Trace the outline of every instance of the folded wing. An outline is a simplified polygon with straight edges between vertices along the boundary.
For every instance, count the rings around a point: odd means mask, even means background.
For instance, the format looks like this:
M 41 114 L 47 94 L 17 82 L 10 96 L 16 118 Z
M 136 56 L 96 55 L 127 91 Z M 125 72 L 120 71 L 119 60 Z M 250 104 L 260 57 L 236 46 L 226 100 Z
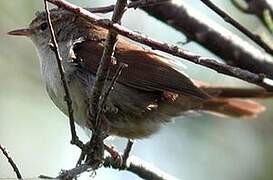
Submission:
M 195 86 L 191 79 L 184 74 L 173 69 L 168 63 L 168 59 L 160 56 L 150 51 L 144 49 L 136 45 L 130 43 L 123 39 L 119 39 L 117 43 L 115 51 L 114 56 L 117 59 L 118 63 L 124 63 L 128 65 L 128 67 L 123 69 L 122 73 L 118 80 L 119 83 L 139 89 L 149 91 L 170 91 L 172 92 L 186 94 L 202 98 L 208 98 L 207 94 L 202 90 Z M 85 40 L 85 41 L 75 44 L 74 50 L 75 56 L 82 61 L 83 66 L 89 70 L 90 72 L 95 74 L 99 65 L 102 55 L 104 47 L 104 41 L 89 39 Z M 113 75 L 119 66 L 115 64 L 112 68 L 111 73 Z M 91 49 L 87 52 L 86 49 Z

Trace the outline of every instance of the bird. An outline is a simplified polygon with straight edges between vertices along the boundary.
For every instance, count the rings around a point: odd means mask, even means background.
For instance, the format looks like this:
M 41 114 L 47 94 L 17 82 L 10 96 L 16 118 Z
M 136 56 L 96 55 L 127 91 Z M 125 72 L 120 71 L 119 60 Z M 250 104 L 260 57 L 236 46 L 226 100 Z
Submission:
M 118 36 L 118 38 L 113 56 L 108 78 L 106 83 L 108 86 L 121 63 L 128 65 L 122 71 L 111 91 L 103 108 L 102 114 L 103 130 L 109 135 L 124 137 L 132 139 L 139 139 L 146 138 L 154 134 L 165 124 L 172 121 L 173 118 L 187 114 L 187 112 L 208 112 L 214 115 L 220 116 L 241 117 L 255 117 L 266 109 L 264 106 L 248 98 L 266 97 L 266 91 L 262 89 L 248 89 L 218 86 L 191 79 L 178 67 L 174 67 L 171 59 L 158 54 L 153 51 L 136 44 L 134 44 L 123 37 Z M 86 19 L 63 9 L 50 9 L 51 19 L 59 47 L 65 77 L 70 91 L 75 118 L 76 123 L 82 127 L 92 129 L 95 122 L 88 123 L 88 112 L 90 111 L 89 100 L 92 93 L 97 71 L 103 51 L 108 30 L 92 23 Z M 64 114 L 68 114 L 67 106 L 64 100 L 64 89 L 60 76 L 55 55 L 49 45 L 51 42 L 50 32 L 45 12 L 38 12 L 30 24 L 28 28 L 11 31 L 7 34 L 17 36 L 25 36 L 31 39 L 35 46 L 38 53 L 42 78 L 49 96 L 55 104 Z

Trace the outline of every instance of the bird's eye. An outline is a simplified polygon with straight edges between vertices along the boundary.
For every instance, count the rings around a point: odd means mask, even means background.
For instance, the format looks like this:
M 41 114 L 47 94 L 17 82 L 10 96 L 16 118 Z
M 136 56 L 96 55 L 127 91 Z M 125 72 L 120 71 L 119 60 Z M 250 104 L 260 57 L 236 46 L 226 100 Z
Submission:
M 42 23 L 40 26 L 40 30 L 43 31 L 47 29 L 48 25 L 47 23 Z

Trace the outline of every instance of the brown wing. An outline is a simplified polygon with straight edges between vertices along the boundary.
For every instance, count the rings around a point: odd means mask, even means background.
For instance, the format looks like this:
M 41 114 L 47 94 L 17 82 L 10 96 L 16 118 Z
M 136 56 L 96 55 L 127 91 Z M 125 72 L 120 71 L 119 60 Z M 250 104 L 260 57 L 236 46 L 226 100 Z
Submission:
M 114 57 L 120 62 L 124 63 L 128 65 L 128 67 L 123 69 L 122 73 L 118 80 L 118 82 L 132 87 L 144 90 L 151 91 L 169 91 L 179 93 L 187 94 L 199 97 L 204 98 L 208 97 L 206 93 L 195 86 L 189 78 L 185 75 L 177 71 L 170 67 L 166 61 L 167 60 L 154 53 L 132 44 L 123 39 L 119 39 L 116 46 Z M 84 67 L 88 69 L 91 72 L 95 74 L 97 70 L 103 51 L 103 42 L 94 39 L 92 40 L 87 40 L 76 44 L 73 50 L 77 58 L 80 58 L 83 63 Z M 113 74 L 117 68 L 115 65 L 112 74 Z M 85 50 L 89 49 L 89 51 Z

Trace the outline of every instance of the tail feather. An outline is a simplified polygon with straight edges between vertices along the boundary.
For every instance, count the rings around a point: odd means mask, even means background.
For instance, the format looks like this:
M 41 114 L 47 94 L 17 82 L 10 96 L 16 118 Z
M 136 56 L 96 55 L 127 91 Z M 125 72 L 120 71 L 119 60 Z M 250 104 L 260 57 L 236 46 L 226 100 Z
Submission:
M 264 89 L 260 88 L 245 88 L 227 87 L 215 85 L 211 85 L 200 81 L 194 81 L 195 85 L 210 95 L 214 97 L 236 98 L 266 98 L 273 97 L 273 92 L 269 92 Z
M 251 100 L 240 99 L 232 98 L 216 98 L 204 102 L 203 105 L 203 110 L 207 111 L 221 115 L 236 117 L 254 117 L 265 110 L 264 106 L 258 103 Z
M 245 88 L 219 87 L 208 87 L 204 88 L 204 86 L 202 89 L 209 94 L 213 96 L 229 98 L 268 98 L 273 96 L 273 93 L 271 92 L 267 92 L 267 91 L 263 89 L 253 88 Z

